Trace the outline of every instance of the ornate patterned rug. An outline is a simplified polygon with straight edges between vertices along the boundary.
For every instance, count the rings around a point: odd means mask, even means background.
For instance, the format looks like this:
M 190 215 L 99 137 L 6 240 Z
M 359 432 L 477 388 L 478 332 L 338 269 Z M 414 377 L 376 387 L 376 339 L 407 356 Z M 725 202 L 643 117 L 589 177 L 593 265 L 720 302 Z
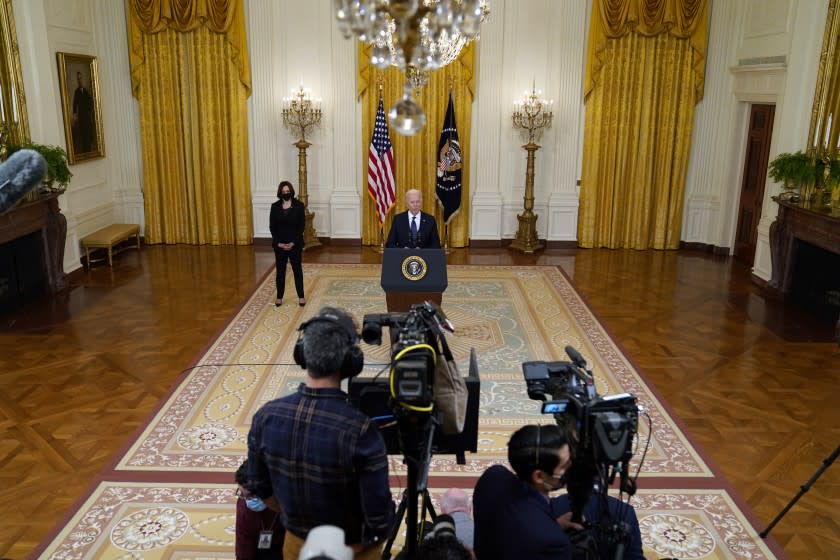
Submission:
M 234 486 L 232 473 L 244 457 L 250 418 L 263 403 L 294 390 L 305 374 L 291 359 L 299 325 L 325 305 L 341 307 L 353 313 L 360 325 L 364 314 L 387 312 L 377 265 L 304 265 L 308 306 L 287 305 L 274 307 L 274 274 L 269 274 L 161 406 L 156 415 L 94 491 L 44 549 L 46 558 L 96 558 L 233 557 Z M 640 446 L 651 440 L 639 477 L 640 492 L 630 501 L 638 511 L 648 558 L 775 558 L 745 516 L 736 497 L 684 435 L 678 425 L 560 271 L 554 267 L 449 266 L 449 283 L 441 305 L 457 331 L 446 337 L 462 372 L 467 372 L 471 347 L 476 349 L 481 383 L 478 454 L 468 454 L 464 465 L 458 465 L 454 456 L 436 455 L 431 458 L 429 487 L 433 497 L 452 485 L 471 489 L 478 475 L 491 464 L 504 462 L 507 438 L 522 424 L 554 422 L 552 417 L 540 414 L 539 403 L 527 398 L 521 363 L 531 360 L 566 360 L 565 345 L 576 347 L 593 368 L 599 394 L 633 393 L 652 420 L 652 431 L 640 421 Z M 389 362 L 389 347 L 363 345 L 366 363 L 364 375 L 374 376 Z M 406 479 L 401 456 L 392 456 L 391 467 L 396 500 Z

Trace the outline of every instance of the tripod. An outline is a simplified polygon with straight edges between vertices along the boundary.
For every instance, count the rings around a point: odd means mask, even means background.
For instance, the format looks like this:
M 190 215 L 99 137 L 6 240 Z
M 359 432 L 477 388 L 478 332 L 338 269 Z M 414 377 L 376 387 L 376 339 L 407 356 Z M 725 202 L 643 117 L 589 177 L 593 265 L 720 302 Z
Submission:
M 822 474 L 835 460 L 840 454 L 840 444 L 829 457 L 823 460 L 822 466 L 818 468 L 814 475 L 802 486 L 796 495 L 770 523 L 763 531 L 759 533 L 761 538 L 766 538 L 770 531 L 803 495 L 810 489 L 813 484 Z
M 405 516 L 407 529 L 405 547 L 398 557 L 412 559 L 416 552 L 420 530 L 418 526 L 418 498 L 421 494 L 423 498 L 420 520 L 424 519 L 428 509 L 433 522 L 437 517 L 427 488 L 429 463 L 431 458 L 434 429 L 438 421 L 433 413 L 421 415 L 411 414 L 398 420 L 401 444 L 407 468 L 407 480 L 406 489 L 400 503 L 387 541 L 382 554 L 382 560 L 390 560 L 392 547 Z

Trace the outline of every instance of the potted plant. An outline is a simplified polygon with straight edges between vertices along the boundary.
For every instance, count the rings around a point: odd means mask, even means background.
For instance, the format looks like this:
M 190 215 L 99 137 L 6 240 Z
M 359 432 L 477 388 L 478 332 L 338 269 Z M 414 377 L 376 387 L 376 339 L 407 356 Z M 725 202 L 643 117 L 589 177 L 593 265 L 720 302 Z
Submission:
M 69 168 L 66 151 L 61 146 L 39 144 L 33 142 L 29 142 L 21 145 L 9 147 L 9 155 L 21 149 L 31 149 L 41 154 L 44 158 L 46 162 L 47 170 L 46 176 L 42 183 L 41 191 L 61 193 L 65 191 L 73 175 Z
M 768 167 L 768 174 L 775 182 L 782 183 L 785 191 L 790 193 L 798 187 L 813 181 L 816 177 L 814 164 L 805 152 L 799 151 L 794 153 L 782 153 L 777 155 L 770 163 Z

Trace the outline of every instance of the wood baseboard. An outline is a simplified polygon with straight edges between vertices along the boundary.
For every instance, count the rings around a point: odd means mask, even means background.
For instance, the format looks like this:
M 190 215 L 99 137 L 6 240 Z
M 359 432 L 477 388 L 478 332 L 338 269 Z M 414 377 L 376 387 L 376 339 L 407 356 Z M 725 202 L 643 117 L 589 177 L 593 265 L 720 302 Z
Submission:
M 717 256 L 730 256 L 730 248 L 717 246 L 710 244 L 695 242 L 688 242 L 680 241 L 680 249 L 690 250 L 713 254 Z
M 361 238 L 340 238 L 318 237 L 319 242 L 323 245 L 338 246 L 361 246 Z M 252 243 L 256 246 L 271 246 L 271 238 L 259 237 L 255 237 Z
M 497 240 L 469 240 L 469 248 L 499 248 L 506 247 L 510 244 L 511 240 L 504 240 L 501 239 Z
M 575 250 L 579 247 L 577 241 L 563 240 L 551 240 L 547 241 L 544 241 L 546 249 L 557 250 Z

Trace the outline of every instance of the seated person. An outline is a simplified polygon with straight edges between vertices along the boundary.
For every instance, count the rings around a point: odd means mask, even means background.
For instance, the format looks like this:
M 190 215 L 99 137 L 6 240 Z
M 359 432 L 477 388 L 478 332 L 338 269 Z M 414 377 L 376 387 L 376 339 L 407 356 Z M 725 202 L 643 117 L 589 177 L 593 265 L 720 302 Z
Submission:
M 623 556 L 624 560 L 645 560 L 639 523 L 634 508 L 629 504 L 621 501 L 612 496 L 607 496 L 608 517 L 600 514 L 605 508 L 604 504 L 599 505 L 601 495 L 593 493 L 590 497 L 583 511 L 584 521 L 589 525 L 598 527 L 599 523 L 610 521 L 620 521 L 624 523 L 629 541 L 625 545 Z M 572 511 L 571 503 L 568 494 L 565 494 L 552 498 L 550 503 L 553 515 L 560 516 Z M 600 542 L 599 543 L 599 557 L 603 560 L 612 560 L 615 556 L 615 544 Z M 604 536 L 602 530 L 596 530 L 596 535 Z
M 284 544 L 285 532 L 276 503 L 273 499 L 268 500 L 273 509 L 256 495 L 252 495 L 245 487 L 247 483 L 247 458 L 235 472 L 235 480 L 238 486 L 237 493 L 238 498 L 236 512 L 235 545 L 235 555 L 237 560 L 245 560 L 281 558 Z
M 385 246 L 389 248 L 441 248 L 435 217 L 421 211 L 422 205 L 422 193 L 416 189 L 409 189 L 405 196 L 408 210 L 395 215 Z
M 570 450 L 565 432 L 558 425 L 527 425 L 513 434 L 508 444 L 508 460 L 515 474 L 501 465 L 494 465 L 482 474 L 476 485 L 473 497 L 475 524 L 475 553 L 478 560 L 507 560 L 519 558 L 534 560 L 560 560 L 572 558 L 572 544 L 564 529 L 582 527 L 571 522 L 571 511 L 557 518 L 551 511 L 548 494 L 563 487 L 563 476 L 571 464 Z
M 473 548 L 474 538 L 474 522 L 470 515 L 471 511 L 470 502 L 469 498 L 465 491 L 459 488 L 451 488 L 441 497 L 440 509 L 443 514 L 448 514 L 454 519 L 456 537 L 468 548 Z

